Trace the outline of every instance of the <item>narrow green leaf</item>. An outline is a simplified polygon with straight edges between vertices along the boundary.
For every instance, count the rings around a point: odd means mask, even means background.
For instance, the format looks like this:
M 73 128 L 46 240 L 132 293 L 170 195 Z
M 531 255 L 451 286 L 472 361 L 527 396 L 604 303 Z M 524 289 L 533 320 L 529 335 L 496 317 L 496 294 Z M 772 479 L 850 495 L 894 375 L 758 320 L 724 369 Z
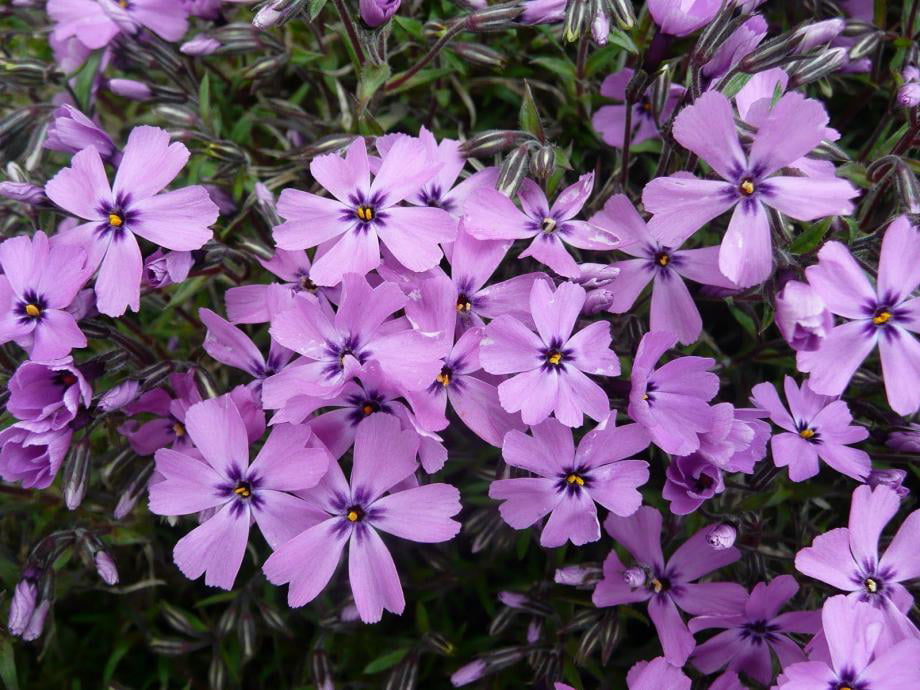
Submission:
M 622 48 L 635 55 L 639 53 L 639 51 L 632 39 L 628 34 L 619 29 L 615 28 L 610 32 L 609 42 Z
M 97 50 L 91 54 L 84 64 L 75 74 L 75 79 L 73 89 L 75 95 L 79 106 L 86 113 L 89 109 L 92 89 L 102 58 L 102 50 Z
M 519 126 L 524 131 L 534 135 L 541 143 L 545 143 L 545 134 L 538 110 L 529 84 L 525 79 L 523 98 L 519 112 Z
M 308 7 L 308 13 L 310 21 L 316 20 L 328 0 L 310 0 Z
M 830 226 L 831 219 L 829 218 L 820 222 L 812 224 L 809 228 L 797 236 L 790 245 L 790 251 L 796 254 L 804 254 L 814 251 L 820 243 L 826 234 Z
M 727 98 L 732 98 L 744 87 L 753 76 L 753 74 L 740 73 L 733 76 L 721 91 Z
M 407 654 L 409 650 L 408 648 L 401 648 L 385 654 L 370 662 L 363 670 L 363 674 L 373 674 L 387 669 L 399 663 Z
M 15 662 L 15 656 L 11 640 L 8 638 L 0 642 L 0 680 L 2 680 L 7 690 L 18 690 L 19 688 Z
M 366 65 L 362 71 L 357 90 L 358 106 L 358 113 L 359 117 L 363 113 L 374 94 L 384 85 L 391 75 L 391 71 L 388 65 L 383 64 L 381 65 Z
M 209 73 L 206 72 L 199 86 L 199 113 L 203 122 L 208 123 L 210 122 L 210 85 Z
M 745 313 L 736 306 L 730 305 L 729 308 L 731 313 L 736 320 L 744 329 L 749 334 L 756 337 L 756 328 L 753 320 L 749 315 Z

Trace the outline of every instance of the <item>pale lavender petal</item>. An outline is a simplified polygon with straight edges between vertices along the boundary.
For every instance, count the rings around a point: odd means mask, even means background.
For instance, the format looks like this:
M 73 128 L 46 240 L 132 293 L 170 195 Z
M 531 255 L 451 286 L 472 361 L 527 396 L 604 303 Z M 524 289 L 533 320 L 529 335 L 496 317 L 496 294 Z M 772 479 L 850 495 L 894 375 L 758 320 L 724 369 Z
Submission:
M 210 356 L 219 362 L 242 370 L 253 376 L 260 376 L 265 367 L 265 362 L 261 353 L 249 337 L 242 331 L 226 321 L 209 309 L 201 308 L 198 314 L 208 331 L 203 344 L 203 348 Z
M 859 481 L 865 481 L 872 469 L 870 457 L 865 451 L 838 444 L 826 443 L 817 448 L 818 456 L 832 468 L 843 474 Z
M 673 135 L 681 145 L 696 154 L 713 168 L 724 179 L 733 180 L 739 171 L 745 168 L 747 162 L 741 147 L 734 121 L 734 115 L 730 101 L 720 92 L 713 90 L 705 93 L 690 106 L 681 111 L 673 123 Z
M 31 358 L 37 360 L 48 360 L 67 356 L 73 348 L 81 348 L 87 346 L 87 339 L 79 328 L 73 315 L 67 312 L 55 309 L 47 309 L 43 314 L 43 321 L 33 330 L 34 338 L 30 354 Z
M 817 536 L 810 547 L 806 547 L 798 552 L 795 559 L 795 566 L 798 571 L 808 576 L 822 581 L 838 589 L 846 591 L 855 591 L 861 588 L 858 580 L 854 582 L 852 575 L 858 572 L 850 551 L 849 532 L 847 528 L 835 528 Z
M 170 144 L 170 136 L 168 132 L 157 127 L 140 126 L 132 129 L 114 180 L 113 193 L 117 196 L 121 194 L 128 195 L 135 202 L 155 195 L 167 186 L 179 173 L 185 165 L 189 157 L 189 152 L 184 144 L 177 142 Z M 214 209 L 216 220 L 216 207 Z
M 914 291 L 920 283 L 920 234 L 910 223 L 906 216 L 901 216 L 891 223 L 884 235 L 879 263 L 878 278 L 878 294 L 886 296 L 891 295 L 891 302 L 898 303 Z
M 920 577 L 920 524 L 920 510 L 915 510 L 904 520 L 887 549 L 880 562 L 881 568 L 890 568 L 898 581 L 906 581 Z
M 604 523 L 604 527 L 613 539 L 619 543 L 641 564 L 663 568 L 664 564 L 660 542 L 662 519 L 660 512 L 656 509 L 648 506 L 642 506 L 633 515 L 624 518 L 613 514 L 609 515 Z
M 897 512 L 900 505 L 900 497 L 886 486 L 879 486 L 874 489 L 865 484 L 853 491 L 848 525 L 850 550 L 855 561 L 868 571 L 878 563 L 878 542 L 884 528 Z
M 311 271 L 311 278 L 317 285 L 327 287 L 334 286 L 341 282 L 344 274 L 353 273 L 363 276 L 380 265 L 380 251 L 377 233 L 372 230 L 363 230 L 355 228 L 345 233 L 320 257 L 316 259 Z
M 819 471 L 818 452 L 814 445 L 810 443 L 796 433 L 784 433 L 773 436 L 771 440 L 771 447 L 774 463 L 777 467 L 789 467 L 789 477 L 792 481 L 799 482 L 815 476 Z
M 548 478 L 558 477 L 562 470 L 573 467 L 575 449 L 571 429 L 554 419 L 548 419 L 532 428 L 532 436 L 518 431 L 509 432 L 502 445 L 503 458 L 508 464 Z
M 576 368 L 572 367 L 559 376 L 557 400 L 555 411 L 556 417 L 563 423 L 573 427 L 579 427 L 583 424 L 582 413 L 599 422 L 606 418 L 610 410 L 609 399 L 605 391 L 597 384 Z
M 849 318 L 866 318 L 865 305 L 876 303 L 876 293 L 863 270 L 852 256 L 846 246 L 837 241 L 831 241 L 824 244 L 818 254 L 819 263 L 806 269 L 807 281 L 833 313 Z
M 173 552 L 173 557 L 176 564 L 186 577 L 193 580 L 205 573 L 205 584 L 228 590 L 232 588 L 243 559 L 248 541 L 249 523 L 250 518 L 248 510 L 238 510 L 234 502 L 230 502 L 209 519 L 178 541 Z
M 485 338 L 481 341 L 480 360 L 483 368 L 488 372 L 494 374 L 507 374 L 530 370 L 540 366 L 539 353 L 544 346 L 540 338 L 514 317 L 503 314 L 490 322 L 486 328 Z
M 267 559 L 262 568 L 267 580 L 276 585 L 290 584 L 288 595 L 288 604 L 292 607 L 302 606 L 312 600 L 325 588 L 332 576 L 340 560 L 343 549 L 350 535 L 349 530 L 342 528 L 342 517 L 334 517 L 310 528 L 281 546 Z
M 375 530 L 371 528 L 353 530 L 349 545 L 349 579 L 356 606 L 362 621 L 366 623 L 373 623 L 381 620 L 383 609 L 399 615 L 403 612 L 405 605 L 404 597 L 398 573 L 390 553 Z
M 756 202 L 747 202 L 736 205 L 728 229 L 723 239 L 719 256 L 719 268 L 723 275 L 739 287 L 745 288 L 761 283 L 769 277 L 773 267 L 772 245 L 769 218 L 763 206 Z
M 669 597 L 653 597 L 649 602 L 649 615 L 657 630 L 664 654 L 668 661 L 678 667 L 683 666 L 695 646 L 695 642 L 681 617 L 673 600 Z
M 707 541 L 708 533 L 708 528 L 704 527 L 682 543 L 669 559 L 667 565 L 669 569 L 673 568 L 678 572 L 682 581 L 686 582 L 694 580 L 718 569 L 735 562 L 741 558 L 741 552 L 734 547 L 714 551 Z M 691 610 L 690 612 L 697 614 L 704 611 Z
M 244 423 L 233 401 L 227 395 L 198 402 L 186 412 L 185 425 L 187 432 L 207 463 L 223 476 L 230 477 L 245 470 L 249 464 L 248 453 L 248 440 Z
M 633 259 L 612 264 L 619 269 L 619 273 L 610 284 L 614 294 L 613 301 L 609 308 L 612 313 L 623 313 L 629 311 L 642 291 L 655 276 L 654 270 L 650 267 L 648 259 Z
M 386 220 L 377 224 L 377 232 L 381 240 L 401 264 L 412 271 L 421 272 L 433 268 L 440 262 L 443 255 L 438 243 L 451 242 L 457 237 L 457 221 L 444 210 L 432 207 L 397 207 L 388 209 Z
M 531 257 L 548 267 L 559 275 L 568 278 L 578 278 L 580 274 L 577 264 L 557 234 L 540 234 L 535 237 L 529 246 L 519 255 L 520 259 Z
M 768 412 L 771 420 L 775 424 L 788 431 L 792 432 L 796 431 L 796 424 L 782 403 L 776 389 L 773 384 L 767 383 L 760 383 L 753 387 L 752 392 L 752 401 L 760 408 Z
M 591 473 L 591 484 L 587 491 L 593 499 L 613 513 L 623 517 L 631 516 L 642 504 L 642 495 L 637 489 L 649 480 L 649 464 L 641 460 L 626 460 L 612 463 L 593 469 Z
M 822 141 L 828 121 L 828 115 L 820 101 L 805 98 L 802 94 L 795 92 L 788 92 L 773 106 L 764 122 L 760 124 L 751 147 L 750 164 L 752 168 L 762 169 L 764 176 L 768 175 L 809 153 Z
M 534 369 L 515 376 L 499 384 L 498 389 L 499 398 L 502 406 L 507 412 L 521 412 L 521 417 L 525 424 L 532 425 L 538 424 L 549 416 L 557 404 L 559 385 L 559 376 L 551 372 L 545 372 L 540 369 Z
M 524 425 L 519 415 L 507 413 L 501 406 L 496 386 L 471 376 L 465 376 L 460 387 L 453 387 L 448 390 L 448 396 L 452 406 L 458 417 L 480 438 L 494 446 L 501 446 L 504 436 L 512 430 L 522 430 Z
M 617 356 L 610 348 L 611 338 L 609 321 L 597 321 L 578 332 L 565 343 L 565 348 L 572 352 L 572 362 L 575 367 L 589 374 L 609 376 L 618 376 L 620 372 L 620 366 Z
M 464 207 L 465 218 L 464 225 L 473 237 L 483 240 L 516 240 L 534 236 L 535 232 L 530 226 L 532 221 L 518 209 L 508 197 L 494 189 L 485 187 L 477 190 L 467 201 Z
M 112 193 L 100 155 L 94 146 L 90 146 L 73 155 L 70 167 L 61 169 L 45 186 L 45 191 L 49 199 L 60 207 L 81 218 L 88 220 L 101 220 L 103 216 L 100 210 L 100 201 L 112 202 Z
M 95 290 L 97 298 L 96 305 L 101 313 L 114 317 L 121 316 L 129 308 L 133 311 L 139 311 L 140 287 L 143 269 L 141 252 L 135 237 L 130 231 L 122 231 L 121 235 L 113 237 L 109 244 L 96 279 Z
M 441 164 L 430 159 L 423 143 L 415 138 L 402 135 L 396 139 L 383 157 L 382 163 L 371 186 L 370 196 L 381 195 L 385 206 L 390 207 L 416 192 L 424 184 L 437 174 Z
M 328 519 L 328 514 L 303 499 L 285 492 L 268 489 L 259 490 L 260 503 L 252 511 L 263 537 L 273 549 L 277 549 L 306 530 Z
M 280 424 L 275 425 L 251 466 L 246 476 L 258 479 L 258 486 L 280 491 L 294 491 L 309 488 L 318 483 L 325 474 L 330 462 L 329 454 L 325 449 L 305 446 L 312 435 L 310 428 L 305 425 Z
M 690 176 L 675 175 L 654 179 L 644 187 L 642 197 L 646 210 L 654 214 L 648 225 L 649 231 L 665 246 L 679 246 L 698 229 L 735 205 L 737 196 L 733 186 L 721 181 L 700 179 Z
M 731 289 L 738 288 L 735 284 L 723 275 L 718 267 L 719 256 L 721 249 L 720 245 L 698 249 L 682 250 L 673 253 L 671 267 L 679 274 L 685 278 L 704 285 L 709 285 Z
M 540 542 L 541 546 L 548 548 L 563 546 L 567 541 L 571 541 L 573 545 L 580 546 L 600 539 L 600 527 L 594 502 L 588 492 L 583 490 L 576 490 L 573 494 L 563 490 L 562 498 L 552 511 L 541 534 Z
M 341 202 L 287 187 L 280 195 L 277 207 L 278 213 L 288 221 L 273 228 L 273 238 L 279 248 L 285 250 L 298 250 L 313 247 L 336 237 L 354 228 L 353 223 L 343 221 L 343 215 L 348 210 Z
M 357 137 L 351 142 L 344 157 L 334 153 L 315 157 L 310 164 L 310 172 L 316 181 L 342 203 L 347 205 L 353 203 L 351 198 L 357 192 L 366 195 L 370 190 L 369 178 L 370 170 L 364 137 Z M 292 217 L 283 210 L 279 199 L 279 213 L 286 218 Z M 282 197 L 288 190 L 283 190 Z
M 461 510 L 459 490 L 449 484 L 429 484 L 384 496 L 373 504 L 374 514 L 372 522 L 373 527 L 401 538 L 417 542 L 434 543 L 446 541 L 453 538 L 459 532 L 461 524 L 451 518 Z
M 866 683 L 869 688 L 885 688 L 885 690 L 913 690 L 920 682 L 920 668 L 917 663 L 920 652 L 920 639 L 907 639 L 884 651 L 879 650 L 878 654 L 860 676 L 860 680 Z
M 920 409 L 920 386 L 916 385 L 920 378 L 920 343 L 914 335 L 899 327 L 894 326 L 887 328 L 878 341 L 887 400 L 892 410 L 903 416 L 908 416 Z
M 699 338 L 702 328 L 702 320 L 698 310 L 683 280 L 673 271 L 660 271 L 655 274 L 651 305 L 650 328 L 655 331 L 670 331 L 677 335 L 679 342 L 686 345 L 692 344 Z
M 412 474 L 417 467 L 416 456 L 420 439 L 415 432 L 410 430 L 403 431 L 397 418 L 390 415 L 377 414 L 366 418 L 358 427 L 354 444 L 354 460 L 351 477 L 351 484 L 353 492 L 363 491 L 367 501 L 373 501 L 389 489 Z
M 809 384 L 813 391 L 826 395 L 840 395 L 848 385 L 852 377 L 863 361 L 875 347 L 876 335 L 866 334 L 866 323 L 854 321 L 835 327 L 821 343 L 816 351 L 798 351 L 797 356 L 798 370 L 810 373 Z
M 136 220 L 129 222 L 131 231 L 158 245 L 177 251 L 189 251 L 201 248 L 214 235 L 209 226 L 215 223 L 219 215 L 218 206 L 212 201 L 205 187 L 196 185 L 160 194 L 137 202 L 131 205 L 131 210 L 137 214 Z
M 226 481 L 208 465 L 195 458 L 167 448 L 161 448 L 156 453 L 156 470 L 166 479 L 150 485 L 149 508 L 155 514 L 173 516 L 199 512 L 225 503 L 228 499 L 216 488 Z
M 591 223 L 608 231 L 619 237 L 620 241 L 617 249 L 632 256 L 643 257 L 647 255 L 646 248 L 656 244 L 655 239 L 649 231 L 644 221 L 628 197 L 622 194 L 617 194 L 610 197 L 604 205 L 603 209 L 590 218 Z
M 581 286 L 571 282 L 566 282 L 560 285 L 554 291 L 548 282 L 543 280 L 534 282 L 530 295 L 530 309 L 539 334 L 544 342 L 548 344 L 555 340 L 566 341 L 571 334 L 585 300 L 585 290 Z
M 846 180 L 838 178 L 798 177 L 771 177 L 765 184 L 769 184 L 770 192 L 760 195 L 763 203 L 796 220 L 808 221 L 834 215 L 851 215 L 854 207 L 850 200 L 859 195 L 859 190 Z
M 514 479 L 498 480 L 492 482 L 489 489 L 489 497 L 503 502 L 499 507 L 499 511 L 505 522 L 515 529 L 523 529 L 530 526 L 553 510 L 563 498 L 563 493 L 557 490 L 558 479 L 536 478 L 518 478 Z

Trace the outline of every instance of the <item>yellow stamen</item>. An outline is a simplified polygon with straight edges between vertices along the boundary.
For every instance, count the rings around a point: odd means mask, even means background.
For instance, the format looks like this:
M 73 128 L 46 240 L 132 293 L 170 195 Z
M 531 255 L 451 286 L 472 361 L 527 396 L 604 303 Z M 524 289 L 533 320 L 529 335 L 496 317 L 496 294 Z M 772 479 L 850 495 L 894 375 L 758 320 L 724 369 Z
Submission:
M 799 432 L 799 436 L 807 440 L 813 438 L 815 435 L 815 431 L 811 429 L 807 428 Z
M 457 312 L 467 312 L 471 311 L 471 302 L 466 299 L 462 298 L 457 301 L 456 308 Z
M 123 225 L 123 219 L 119 215 L 114 213 L 110 213 L 108 217 L 109 224 L 115 227 L 119 227 Z
M 365 404 L 362 408 L 362 411 L 365 416 L 367 416 L 371 415 L 374 411 L 374 409 L 372 405 L 368 403 L 369 404 Z
M 361 205 L 356 209 L 356 213 L 360 220 L 367 222 L 371 221 L 374 217 L 374 213 L 373 209 L 365 205 Z
M 558 352 L 554 352 L 549 356 L 547 360 L 549 364 L 556 365 L 560 364 L 562 358 L 562 354 Z
M 746 179 L 740 184 L 739 188 L 742 194 L 749 196 L 753 194 L 755 190 L 755 186 L 752 180 Z
M 650 582 L 655 593 L 659 593 L 663 590 L 664 586 L 662 582 L 659 579 L 655 578 Z
M 240 485 L 234 489 L 233 493 L 234 493 L 244 498 L 251 497 L 251 492 L 250 488 L 244 485 Z
M 567 476 L 566 481 L 570 484 L 577 484 L 580 486 L 584 486 L 585 482 L 583 478 L 573 473 Z
M 542 222 L 542 231 L 545 233 L 552 233 L 555 229 L 557 224 L 556 220 L 550 217 L 545 217 Z
M 665 267 L 670 263 L 670 258 L 668 254 L 662 252 L 657 256 L 656 261 L 660 266 Z
M 436 381 L 446 387 L 450 384 L 450 375 L 445 373 L 441 373 L 436 376 Z
M 891 319 L 892 315 L 889 311 L 883 310 L 876 315 L 872 320 L 875 325 L 882 325 L 886 323 Z
M 178 437 L 183 437 L 186 433 L 184 425 L 179 422 L 175 422 L 172 427 L 174 434 Z
M 645 395 L 644 393 L 642 399 L 645 401 L 649 400 L 649 395 L 646 393 Z
M 25 309 L 26 314 L 31 317 L 37 317 L 40 315 L 41 311 L 39 307 L 33 304 L 29 303 L 30 304 L 26 304 Z
M 346 517 L 349 521 L 354 522 L 358 521 L 359 517 L 360 517 L 357 511 L 356 510 L 352 510 L 348 512 Z
M 118 0 L 118 5 L 123 9 L 127 8 L 128 4 L 127 0 Z
M 878 584 L 875 580 L 871 578 L 867 578 L 864 582 L 865 587 L 869 593 L 877 593 L 878 589 Z

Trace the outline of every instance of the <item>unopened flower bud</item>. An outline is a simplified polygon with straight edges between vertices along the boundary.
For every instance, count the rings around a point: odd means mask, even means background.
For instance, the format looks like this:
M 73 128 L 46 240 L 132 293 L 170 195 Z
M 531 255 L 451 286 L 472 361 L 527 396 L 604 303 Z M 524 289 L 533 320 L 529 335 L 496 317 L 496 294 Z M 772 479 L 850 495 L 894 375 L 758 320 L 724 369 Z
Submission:
M 501 165 L 496 187 L 499 191 L 509 197 L 513 197 L 527 173 L 529 164 L 529 148 L 528 144 L 522 144 L 507 155 Z
M 782 290 L 776 295 L 775 312 L 775 321 L 783 337 L 795 351 L 811 351 L 816 349 L 831 330 L 834 324 L 832 315 L 819 295 L 809 284 L 793 280 L 786 283 Z
M 8 622 L 8 630 L 12 636 L 21 636 L 27 628 L 36 607 L 38 595 L 37 585 L 34 577 L 24 576 L 16 585 L 10 607 Z
M 635 589 L 641 587 L 645 584 L 646 578 L 645 572 L 640 568 L 633 567 L 625 570 L 623 574 L 623 580 L 630 588 Z
M 220 48 L 222 44 L 217 40 L 204 34 L 200 34 L 190 40 L 183 43 L 180 47 L 180 52 L 187 55 L 194 56 L 202 56 L 211 55 Z
M 359 11 L 362 21 L 368 26 L 372 28 L 378 27 L 386 22 L 396 13 L 400 6 L 400 0 L 359 0 Z
M 736 529 L 730 525 L 722 523 L 714 526 L 707 532 L 706 537 L 707 543 L 715 550 L 724 550 L 730 548 L 734 545 L 737 535 Z
M 253 25 L 258 29 L 265 30 L 277 24 L 282 19 L 282 13 L 277 11 L 270 5 L 266 5 L 259 10 L 252 21 Z
M 788 89 L 791 90 L 800 86 L 814 82 L 835 72 L 848 63 L 847 49 L 843 48 L 835 48 L 823 52 L 814 58 L 796 64 L 795 68 L 788 70 L 790 74 Z
M 902 107 L 911 108 L 917 107 L 920 103 L 920 82 L 907 82 L 900 87 L 897 96 L 897 101 Z
M 587 293 L 585 302 L 581 312 L 587 316 L 592 316 L 605 311 L 612 305 L 615 296 L 613 291 L 603 288 L 599 288 L 591 291 Z
M 907 213 L 916 214 L 920 213 L 920 185 L 912 169 L 907 165 L 902 163 L 897 169 L 896 179 L 897 189 L 903 208 Z
M 805 25 L 796 30 L 793 35 L 802 38 L 797 49 L 797 53 L 802 54 L 806 53 L 818 46 L 828 44 L 842 32 L 845 26 L 845 21 L 841 18 L 834 18 Z
M 633 4 L 631 0 L 606 0 L 606 4 L 614 20 L 622 30 L 629 31 L 634 27 L 636 20 Z
M 529 602 L 528 597 L 518 593 L 506 591 L 503 591 L 499 593 L 498 597 L 502 604 L 511 608 L 522 608 Z
M 65 466 L 64 479 L 64 497 L 66 506 L 70 510 L 74 510 L 81 504 L 86 492 L 90 461 L 90 449 L 87 443 L 78 443 L 71 450 Z
M 463 666 L 451 675 L 450 680 L 454 687 L 460 687 L 474 682 L 482 678 L 486 670 L 486 664 L 481 660 L 476 660 Z
M 555 571 L 554 580 L 557 584 L 561 584 L 571 586 L 580 586 L 592 584 L 600 579 L 601 575 L 600 567 L 587 565 L 578 565 L 560 568 Z
M 111 556 L 105 550 L 98 550 L 94 557 L 94 561 L 98 576 L 108 585 L 113 586 L 119 582 L 119 577 L 116 565 Z
M 540 639 L 542 631 L 542 621 L 538 619 L 534 619 L 529 624 L 527 630 L 526 637 L 529 644 L 535 644 Z
M 511 130 L 487 130 L 477 134 L 461 144 L 461 152 L 467 157 L 473 158 L 478 157 L 489 157 L 507 151 L 532 137 L 521 131 Z
M 590 22 L 590 7 L 587 0 L 569 0 L 566 5 L 565 16 L 563 26 L 563 36 L 566 41 L 573 42 L 577 40 L 584 33 Z
M 751 74 L 764 71 L 773 67 L 779 66 L 787 62 L 797 54 L 799 44 L 804 38 L 800 35 L 786 33 L 763 43 L 741 60 L 738 66 L 740 71 Z
M 855 62 L 861 59 L 866 58 L 875 53 L 883 37 L 882 32 L 874 32 L 860 38 L 849 50 L 848 56 L 849 62 Z
M 530 170 L 533 176 L 541 180 L 545 180 L 555 171 L 555 146 L 548 144 L 543 146 L 531 157 Z
M 41 635 L 48 612 L 50 608 L 50 601 L 46 599 L 38 604 L 32 614 L 25 630 L 22 632 L 21 637 L 24 641 L 34 641 Z
M 899 497 L 903 498 L 909 495 L 910 490 L 902 485 L 907 476 L 906 471 L 898 469 L 882 469 L 880 470 L 872 470 L 866 480 L 867 484 L 872 487 L 883 485 L 887 486 L 896 492 Z
M 607 44 L 610 31 L 610 19 L 600 3 L 598 3 L 598 8 L 593 17 L 591 23 L 591 31 L 592 37 L 597 44 L 602 46 Z
M 116 78 L 108 80 L 107 84 L 110 91 L 125 98 L 137 101 L 145 101 L 151 99 L 153 95 L 151 88 L 146 84 L 140 81 L 129 79 Z
M 46 198 L 43 189 L 36 185 L 25 182 L 17 182 L 5 181 L 0 184 L 0 196 L 5 197 L 23 203 L 34 205 L 42 203 Z
M 524 8 L 520 6 L 498 5 L 479 10 L 469 15 L 466 21 L 470 31 L 479 32 L 501 31 L 513 27 L 513 23 L 522 13 Z
M 458 56 L 471 63 L 489 67 L 502 68 L 505 63 L 505 56 L 497 51 L 485 45 L 477 43 L 456 42 L 452 44 L 451 48 Z

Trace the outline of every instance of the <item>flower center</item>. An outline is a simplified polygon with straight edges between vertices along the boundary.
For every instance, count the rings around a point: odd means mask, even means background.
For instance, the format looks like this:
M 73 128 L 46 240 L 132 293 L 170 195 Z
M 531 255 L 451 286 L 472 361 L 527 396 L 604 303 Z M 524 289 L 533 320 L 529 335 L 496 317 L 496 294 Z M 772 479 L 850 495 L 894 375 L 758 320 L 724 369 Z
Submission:
M 364 416 L 369 416 L 374 413 L 380 410 L 379 404 L 373 401 L 367 401 L 362 405 L 361 410 Z
M 815 435 L 815 430 L 808 428 L 804 428 L 799 433 L 800 437 L 807 440 L 812 439 Z
M 123 225 L 124 220 L 120 214 L 114 213 L 110 213 L 108 216 L 108 221 L 111 226 L 115 227 L 119 227 Z M 123 7 L 127 5 L 126 4 L 121 6 Z
M 249 498 L 252 494 L 252 489 L 250 483 L 245 481 L 240 481 L 236 487 L 232 492 L 242 498 Z
M 566 481 L 569 485 L 573 485 L 584 486 L 586 481 L 581 477 L 575 473 L 571 473 L 566 477 Z
M 356 210 L 356 214 L 359 219 L 364 222 L 369 222 L 373 220 L 375 216 L 374 208 L 363 204 L 358 206 Z
M 657 253 L 655 257 L 655 262 L 662 267 L 667 267 L 671 260 L 670 255 L 666 252 L 662 251 Z
M 180 438 L 185 436 L 186 432 L 184 425 L 178 421 L 173 424 L 172 429 L 175 435 Z
M 879 326 L 884 325 L 889 322 L 892 317 L 892 313 L 885 308 L 881 308 L 883 309 L 878 310 L 872 320 L 873 324 Z
M 669 583 L 667 579 L 663 578 L 660 579 L 656 577 L 651 580 L 650 583 L 651 587 L 656 594 L 665 591 L 667 591 L 669 587 Z
M 541 228 L 543 232 L 548 234 L 553 232 L 556 228 L 557 222 L 554 218 L 548 217 L 544 217 Z
M 126 9 L 128 6 L 128 0 L 118 0 L 118 4 L 122 9 Z
M 878 592 L 879 587 L 879 583 L 873 578 L 869 577 L 864 580 L 864 585 L 868 593 L 874 594 Z
M 557 351 L 551 351 L 547 357 L 547 363 L 553 366 L 558 366 L 562 362 L 563 356 L 561 352 Z
M 310 277 L 305 275 L 300 277 L 299 282 L 300 289 L 312 292 L 316 291 L 317 286 L 310 278 Z
M 447 367 L 443 367 L 441 371 L 436 377 L 436 382 L 440 383 L 442 386 L 446 387 L 450 384 L 451 380 L 451 372 Z
M 746 178 L 740 183 L 739 187 L 739 191 L 742 195 L 747 196 L 751 196 L 755 191 L 755 185 L 752 179 Z
M 472 307 L 471 301 L 469 299 L 466 295 L 461 294 L 458 297 L 456 305 L 456 312 L 470 312 Z
M 77 379 L 75 375 L 69 372 L 61 372 L 57 377 L 57 383 L 64 386 L 69 386 L 73 385 L 77 383 Z
M 35 318 L 39 317 L 41 314 L 41 309 L 36 305 L 32 303 L 27 303 L 24 308 L 25 313 L 30 317 Z
M 364 516 L 365 514 L 363 510 L 360 506 L 353 506 L 348 508 L 346 515 L 347 520 L 353 523 L 360 521 Z

